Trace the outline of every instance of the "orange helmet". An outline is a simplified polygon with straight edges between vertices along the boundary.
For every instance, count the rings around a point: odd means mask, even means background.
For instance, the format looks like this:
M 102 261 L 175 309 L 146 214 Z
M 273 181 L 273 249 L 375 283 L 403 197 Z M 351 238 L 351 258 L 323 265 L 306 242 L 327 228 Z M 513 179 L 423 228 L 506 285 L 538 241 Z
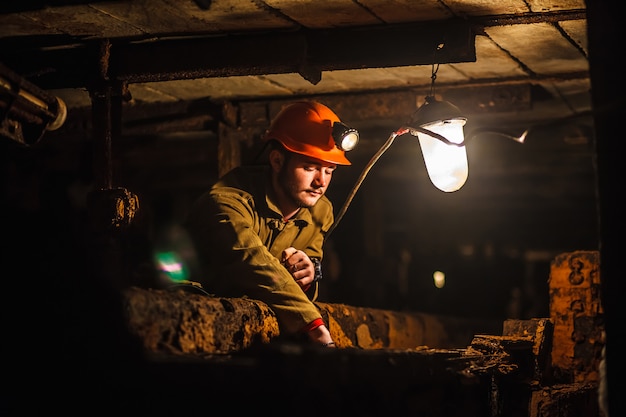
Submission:
M 307 101 L 293 103 L 283 108 L 272 121 L 264 137 L 265 142 L 272 139 L 278 140 L 286 149 L 292 152 L 312 157 L 330 163 L 342 165 L 351 165 L 350 161 L 345 157 L 345 151 L 353 148 L 358 140 L 358 133 L 355 129 L 351 129 L 342 123 L 334 112 L 324 105 L 317 102 Z M 339 148 L 337 136 L 348 139 L 349 145 Z

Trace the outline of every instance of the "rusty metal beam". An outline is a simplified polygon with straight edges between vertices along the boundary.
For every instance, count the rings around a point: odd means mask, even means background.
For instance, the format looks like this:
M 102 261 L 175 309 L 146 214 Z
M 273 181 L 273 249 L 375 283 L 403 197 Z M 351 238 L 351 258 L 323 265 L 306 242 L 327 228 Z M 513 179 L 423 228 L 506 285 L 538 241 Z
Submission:
M 485 26 L 498 26 L 519 24 L 548 23 L 557 23 L 561 21 L 578 20 L 586 19 L 586 9 L 574 9 L 570 10 L 547 12 L 538 12 L 519 14 L 513 14 L 479 17 L 470 19 L 473 24 Z
M 135 83 L 213 77 L 273 74 L 298 72 L 314 84 L 319 80 L 321 71 L 378 67 L 388 67 L 442 63 L 474 62 L 476 59 L 473 28 L 465 21 L 452 19 L 443 21 L 392 25 L 377 27 L 347 27 L 324 30 L 305 29 L 271 33 L 252 33 L 224 36 L 189 36 L 160 39 L 111 40 L 107 79 Z M 89 87 L 99 76 L 100 43 L 87 41 L 68 44 L 66 39 L 55 47 L 41 47 L 36 40 L 10 40 L 0 43 L 0 60 L 45 89 Z M 444 43 L 445 47 L 437 52 L 437 45 Z M 159 55 L 168 59 L 155 60 Z

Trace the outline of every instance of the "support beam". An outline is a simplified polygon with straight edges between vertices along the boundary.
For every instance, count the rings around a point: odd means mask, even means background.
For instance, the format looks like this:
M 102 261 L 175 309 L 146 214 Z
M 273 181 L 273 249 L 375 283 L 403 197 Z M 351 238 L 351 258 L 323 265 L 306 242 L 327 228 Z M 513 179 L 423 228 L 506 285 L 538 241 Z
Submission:
M 320 71 L 382 67 L 390 67 L 439 63 L 476 62 L 473 28 L 466 21 L 451 19 L 446 21 L 426 22 L 420 25 L 410 24 L 386 25 L 378 27 L 347 27 L 324 30 L 305 29 L 273 33 L 250 33 L 226 36 L 188 36 L 154 40 L 111 40 L 107 79 L 132 83 L 165 81 L 197 78 L 288 73 L 298 72 L 314 84 Z M 98 70 L 99 44 L 88 41 L 54 47 L 42 48 L 35 42 L 16 40 L 0 43 L 0 60 L 21 74 L 28 75 L 44 89 L 83 88 L 89 85 Z M 444 48 L 435 53 L 438 45 L 444 43 Z M 168 59 L 154 60 L 158 55 Z

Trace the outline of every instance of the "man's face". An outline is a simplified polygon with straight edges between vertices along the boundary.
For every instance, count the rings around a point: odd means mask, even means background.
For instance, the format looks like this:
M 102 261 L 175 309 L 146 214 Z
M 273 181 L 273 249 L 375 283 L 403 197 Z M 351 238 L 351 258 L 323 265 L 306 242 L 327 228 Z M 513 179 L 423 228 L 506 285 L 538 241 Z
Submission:
M 291 199 L 293 203 L 299 207 L 313 207 L 326 191 L 330 183 L 336 165 L 313 158 L 298 154 L 291 154 L 291 156 L 285 159 L 281 169 L 278 171 L 278 182 L 284 193 L 287 198 Z

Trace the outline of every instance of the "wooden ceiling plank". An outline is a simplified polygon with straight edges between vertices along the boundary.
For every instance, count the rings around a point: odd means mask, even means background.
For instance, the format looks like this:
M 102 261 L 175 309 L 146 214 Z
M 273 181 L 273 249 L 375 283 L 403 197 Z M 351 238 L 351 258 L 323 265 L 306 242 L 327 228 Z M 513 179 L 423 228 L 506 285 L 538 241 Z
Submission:
M 453 12 L 457 16 L 485 16 L 494 15 L 517 14 L 521 14 L 529 12 L 529 8 L 524 0 L 502 0 L 498 1 L 488 0 L 446 0 L 445 3 Z
M 234 100 L 248 96 L 251 89 L 259 96 L 270 96 L 291 95 L 291 91 L 271 82 L 264 81 L 262 78 L 250 76 L 240 76 L 236 77 L 221 78 L 219 77 L 211 78 L 204 78 L 192 80 L 178 80 L 162 82 L 145 83 L 141 85 L 171 96 L 176 97 L 180 100 L 187 99 L 199 99 L 209 97 L 214 100 Z
M 140 30 L 137 26 L 124 23 L 124 20 L 95 9 L 88 5 L 78 5 L 74 6 L 54 7 L 48 7 L 23 14 L 35 22 L 39 22 L 50 29 L 50 31 L 63 33 L 71 36 L 76 39 L 127 37 L 144 35 L 145 31 Z
M 157 35 L 162 34 L 180 34 L 186 32 L 195 32 L 207 30 L 207 25 L 199 20 L 190 18 L 178 5 L 174 5 L 164 0 L 132 0 L 134 1 L 96 3 L 93 7 L 105 14 L 138 29 L 145 34 Z
M 572 45 L 565 37 L 561 36 L 557 29 L 550 23 L 536 23 L 528 25 L 513 25 L 505 27 L 490 27 L 485 29 L 490 38 L 519 61 L 524 63 L 536 74 L 564 73 L 576 71 L 587 71 L 589 67 L 588 61 L 577 48 Z M 529 44 L 535 47 L 529 48 Z
M 290 0 L 265 0 L 264 3 L 307 28 L 316 29 L 333 27 L 338 28 L 349 26 L 359 26 L 381 24 L 380 20 L 365 8 L 358 3 L 351 0 L 336 0 L 314 1 Z
M 176 1 L 177 7 L 191 18 L 200 22 L 205 26 L 204 31 L 215 32 L 239 32 L 263 30 L 270 29 L 274 30 L 289 29 L 296 29 L 300 26 L 294 22 L 285 18 L 278 13 L 273 13 L 266 8 L 262 8 L 262 2 L 233 0 L 229 0 L 211 1 L 209 7 L 205 9 L 200 8 L 195 1 L 189 0 L 184 1 Z
M 526 0 L 528 3 L 532 11 L 535 12 L 556 11 L 560 10 L 585 9 L 586 7 L 585 0 Z
M 413 21 L 442 20 L 454 17 L 452 14 L 439 0 L 359 0 L 361 4 L 375 14 L 378 18 L 387 23 L 399 23 Z
M 523 77 L 528 76 L 515 61 L 492 40 L 484 36 L 476 36 L 476 52 L 477 58 L 475 63 L 465 63 L 451 64 L 455 69 L 465 75 L 470 79 L 490 78 L 505 77 L 509 78 L 516 77 Z
M 559 25 L 571 39 L 579 45 L 584 52 L 587 57 L 589 53 L 588 50 L 587 27 L 587 23 L 586 19 L 581 19 L 579 20 L 572 20 L 559 22 Z
M 63 32 L 51 27 L 44 22 L 38 20 L 34 20 L 27 15 L 20 13 L 14 14 L 0 14 L 0 38 L 16 38 L 22 36 L 31 36 L 29 37 L 45 35 L 62 35 Z

